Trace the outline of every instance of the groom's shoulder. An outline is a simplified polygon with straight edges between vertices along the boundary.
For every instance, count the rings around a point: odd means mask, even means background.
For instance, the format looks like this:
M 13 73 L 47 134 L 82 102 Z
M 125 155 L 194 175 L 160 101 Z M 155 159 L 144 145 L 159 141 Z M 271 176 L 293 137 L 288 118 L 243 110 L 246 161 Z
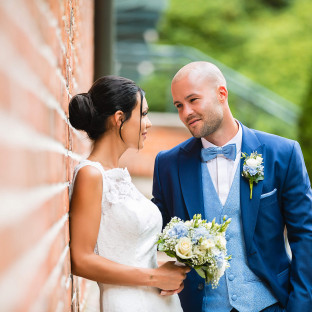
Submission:
M 277 145 L 279 149 L 286 149 L 284 150 L 292 149 L 297 142 L 291 139 L 286 138 L 281 136 L 265 132 L 253 129 L 251 129 L 257 137 L 259 141 L 267 147 L 277 148 Z

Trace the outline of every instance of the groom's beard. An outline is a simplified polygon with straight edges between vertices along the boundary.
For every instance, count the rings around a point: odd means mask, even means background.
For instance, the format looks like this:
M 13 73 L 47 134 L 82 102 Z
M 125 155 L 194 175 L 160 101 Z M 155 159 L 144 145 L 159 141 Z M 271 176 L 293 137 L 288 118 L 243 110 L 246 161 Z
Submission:
M 223 116 L 213 116 L 207 120 L 204 119 L 204 116 L 198 116 L 192 115 L 187 118 L 187 127 L 190 132 L 195 138 L 199 138 L 206 137 L 210 135 L 216 131 L 220 126 L 222 122 L 223 118 Z M 200 119 L 199 123 L 201 124 L 197 125 L 193 130 L 189 125 L 188 127 L 188 122 L 194 118 L 198 118 Z

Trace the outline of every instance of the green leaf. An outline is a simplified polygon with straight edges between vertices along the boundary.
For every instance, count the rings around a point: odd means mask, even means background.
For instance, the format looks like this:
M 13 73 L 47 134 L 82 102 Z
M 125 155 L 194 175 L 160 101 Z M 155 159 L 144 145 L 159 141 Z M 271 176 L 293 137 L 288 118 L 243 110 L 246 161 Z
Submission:
M 176 256 L 174 252 L 170 251 L 165 251 L 166 254 L 170 257 L 176 258 Z
M 195 268 L 195 270 L 198 274 L 198 275 L 204 279 L 206 279 L 206 275 L 204 270 L 201 268 Z

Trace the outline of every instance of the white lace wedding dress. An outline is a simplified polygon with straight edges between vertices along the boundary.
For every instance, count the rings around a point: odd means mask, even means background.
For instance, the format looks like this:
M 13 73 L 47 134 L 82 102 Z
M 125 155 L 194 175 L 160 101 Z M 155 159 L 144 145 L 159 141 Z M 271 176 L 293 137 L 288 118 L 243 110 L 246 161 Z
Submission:
M 157 206 L 143 196 L 136 188 L 131 181 L 131 177 L 126 169 L 117 168 L 105 171 L 100 163 L 84 160 L 75 168 L 72 186 L 79 169 L 87 165 L 95 167 L 102 173 L 103 179 L 102 212 L 100 225 L 95 252 L 99 255 L 116 262 L 136 267 L 151 268 L 157 268 L 156 238 L 162 227 L 162 218 Z M 151 287 L 135 286 L 135 287 L 111 285 L 99 283 L 100 292 L 100 302 L 101 312 L 183 312 L 178 295 L 168 296 L 160 296 L 159 289 Z

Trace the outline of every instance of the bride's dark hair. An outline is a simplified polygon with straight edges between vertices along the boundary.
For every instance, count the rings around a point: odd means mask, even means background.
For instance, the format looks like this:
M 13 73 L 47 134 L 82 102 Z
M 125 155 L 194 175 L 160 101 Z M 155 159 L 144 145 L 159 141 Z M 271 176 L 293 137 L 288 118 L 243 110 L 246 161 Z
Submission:
M 125 116 L 119 129 L 119 134 L 122 140 L 121 131 L 121 127 L 126 121 L 130 119 L 133 109 L 136 107 L 138 91 L 140 94 L 141 99 L 140 104 L 140 116 L 142 116 L 142 104 L 144 96 L 144 91 L 131 80 L 129 79 L 117 76 L 105 76 L 96 80 L 88 92 L 75 95 L 71 100 L 69 104 L 69 120 L 72 126 L 78 130 L 82 130 L 86 132 L 89 138 L 94 141 L 101 137 L 108 129 L 107 118 L 119 110 L 123 112 Z

